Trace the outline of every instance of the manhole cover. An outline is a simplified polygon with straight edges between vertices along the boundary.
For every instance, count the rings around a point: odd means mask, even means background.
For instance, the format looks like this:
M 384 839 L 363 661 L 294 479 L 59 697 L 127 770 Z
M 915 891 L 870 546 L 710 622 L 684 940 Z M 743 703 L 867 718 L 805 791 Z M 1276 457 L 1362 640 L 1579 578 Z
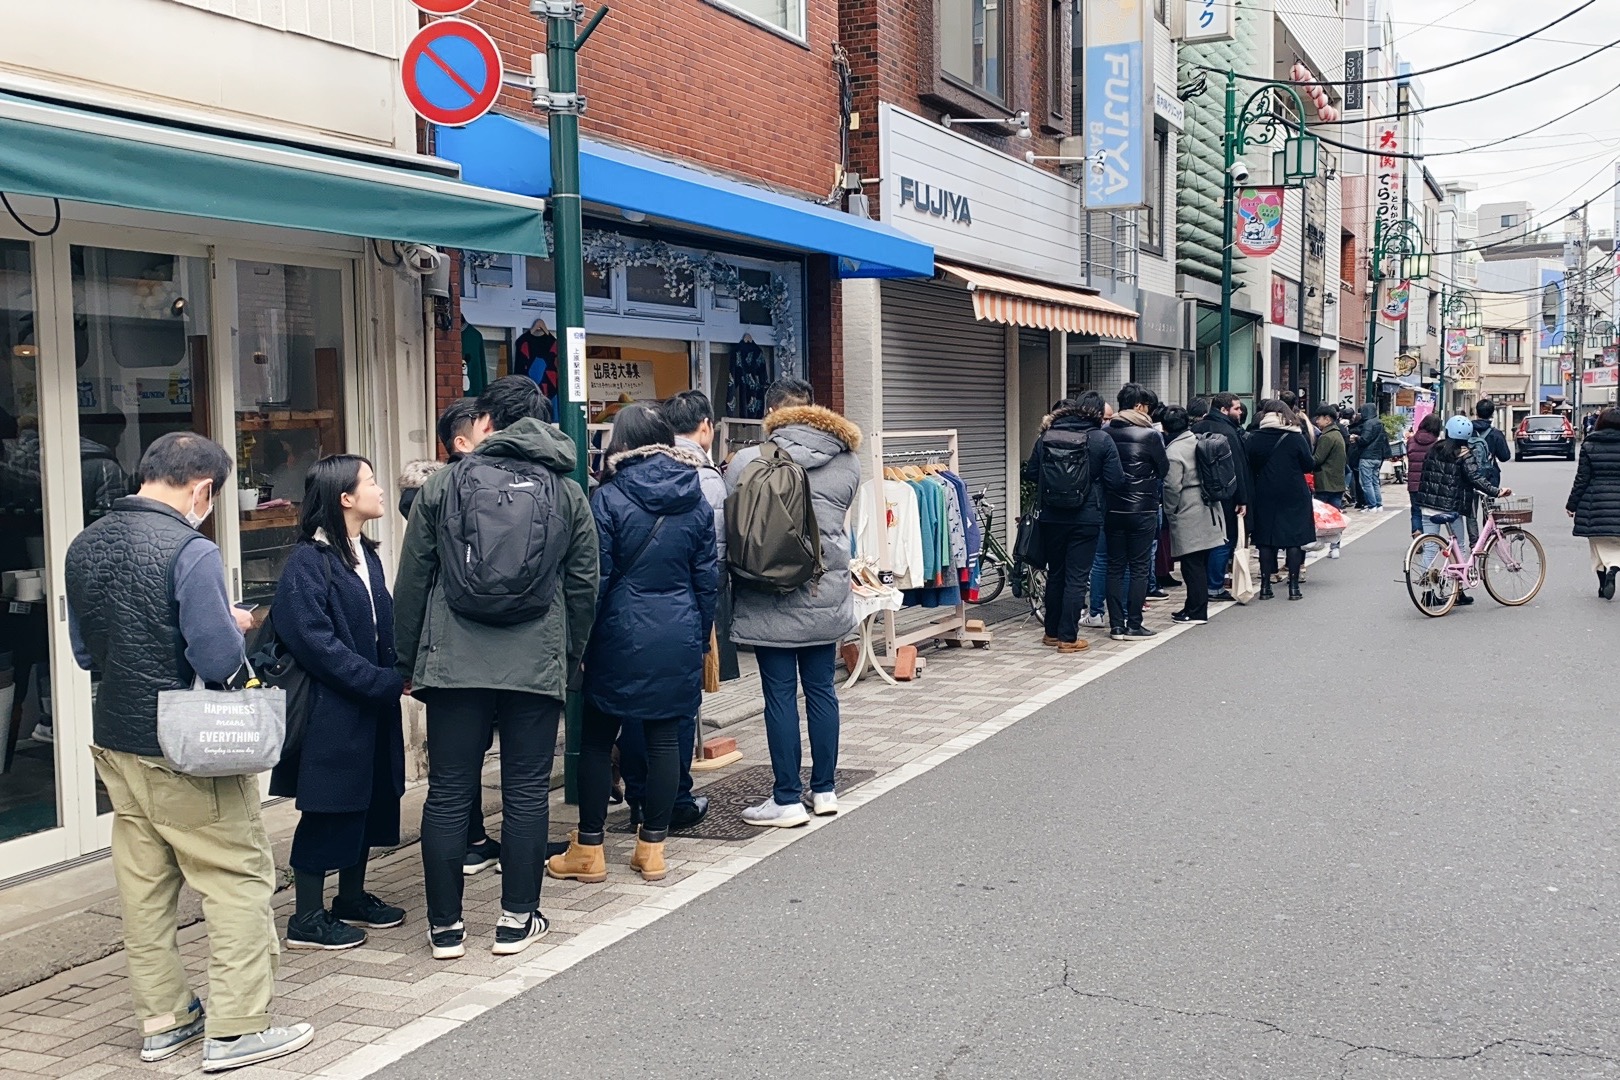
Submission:
M 694 827 L 672 832 L 673 836 L 728 841 L 744 841 L 760 835 L 765 831 L 762 827 L 747 825 L 741 816 L 743 810 L 758 804 L 772 793 L 775 775 L 769 765 L 761 765 L 745 769 L 696 789 L 694 793 L 710 798 L 710 809 L 704 820 Z M 875 769 L 836 769 L 835 774 L 836 789 L 842 795 L 877 776 Z M 628 810 L 622 808 L 611 817 L 610 830 L 627 832 Z M 810 769 L 802 769 L 801 775 L 807 805 L 809 800 Z

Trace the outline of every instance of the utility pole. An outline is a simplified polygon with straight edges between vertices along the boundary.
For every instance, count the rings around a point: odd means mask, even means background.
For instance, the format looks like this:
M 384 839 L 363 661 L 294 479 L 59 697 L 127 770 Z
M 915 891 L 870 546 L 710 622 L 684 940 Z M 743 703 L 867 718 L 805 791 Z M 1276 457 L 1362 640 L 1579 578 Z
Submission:
M 1579 236 L 1573 258 L 1566 258 L 1566 275 L 1574 274 L 1571 289 L 1571 304 L 1573 320 L 1571 331 L 1574 337 L 1572 383 L 1570 400 L 1572 408 L 1572 423 L 1577 439 L 1582 428 L 1581 401 L 1583 377 L 1585 336 L 1587 327 L 1587 287 L 1585 261 L 1589 241 L 1587 205 L 1582 204 L 1579 215 Z

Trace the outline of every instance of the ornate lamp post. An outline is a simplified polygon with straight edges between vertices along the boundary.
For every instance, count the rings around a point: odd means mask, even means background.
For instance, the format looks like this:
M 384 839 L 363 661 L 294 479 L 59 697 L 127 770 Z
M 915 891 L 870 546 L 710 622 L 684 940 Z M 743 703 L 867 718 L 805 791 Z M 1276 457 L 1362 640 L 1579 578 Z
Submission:
M 1440 312 L 1441 336 L 1442 340 L 1435 392 L 1435 408 L 1444 415 L 1450 410 L 1445 391 L 1445 371 L 1450 343 L 1449 329 L 1476 330 L 1481 326 L 1481 318 L 1472 291 L 1460 288 L 1449 290 L 1442 286 Z
M 1375 218 L 1373 251 L 1370 272 L 1369 325 L 1367 339 L 1367 402 L 1377 404 L 1377 382 L 1375 378 L 1375 354 L 1381 283 L 1385 278 L 1384 266 L 1390 258 L 1399 258 L 1395 279 L 1411 281 L 1421 280 L 1429 274 L 1430 256 L 1426 250 L 1421 228 L 1407 218 L 1395 223 L 1385 232 L 1381 221 Z

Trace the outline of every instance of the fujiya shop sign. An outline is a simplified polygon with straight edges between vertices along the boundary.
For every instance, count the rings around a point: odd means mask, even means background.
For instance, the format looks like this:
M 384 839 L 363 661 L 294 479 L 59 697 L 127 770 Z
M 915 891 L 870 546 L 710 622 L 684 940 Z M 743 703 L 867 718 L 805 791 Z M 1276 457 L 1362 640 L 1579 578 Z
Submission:
M 903 176 L 900 179 L 900 202 L 903 207 L 908 206 L 914 211 L 960 224 L 972 225 L 971 200 L 966 196 Z

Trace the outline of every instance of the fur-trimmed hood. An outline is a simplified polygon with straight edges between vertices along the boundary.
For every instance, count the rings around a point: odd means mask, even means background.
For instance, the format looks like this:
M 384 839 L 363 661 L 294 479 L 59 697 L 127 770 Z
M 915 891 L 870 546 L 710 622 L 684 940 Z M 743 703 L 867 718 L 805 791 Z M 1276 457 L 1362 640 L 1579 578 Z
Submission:
M 802 426 L 826 433 L 841 442 L 846 450 L 857 451 L 862 443 L 862 433 L 856 425 L 830 409 L 815 405 L 801 405 L 782 408 L 767 415 L 763 422 L 765 433 L 770 436 L 790 426 Z
M 606 459 L 602 477 L 604 481 L 612 476 L 626 463 L 660 454 L 667 456 L 698 469 L 712 466 L 712 462 L 702 454 L 687 447 L 653 444 L 614 454 Z
M 1087 419 L 1080 408 L 1071 406 L 1057 409 L 1045 415 L 1040 423 L 1038 434 L 1043 434 L 1050 429 L 1057 420 L 1065 418 L 1073 418 L 1079 420 Z M 1099 420 L 1093 420 L 1093 425 L 1100 428 L 1103 423 Z
M 701 455 L 686 448 L 655 444 L 611 455 L 606 463 L 598 496 L 610 486 L 621 490 L 630 500 L 650 514 L 666 516 L 686 513 L 703 500 L 698 472 L 706 462 Z
M 428 477 L 446 467 L 446 463 L 429 459 L 406 462 L 398 478 L 398 486 L 402 491 L 419 489 Z

